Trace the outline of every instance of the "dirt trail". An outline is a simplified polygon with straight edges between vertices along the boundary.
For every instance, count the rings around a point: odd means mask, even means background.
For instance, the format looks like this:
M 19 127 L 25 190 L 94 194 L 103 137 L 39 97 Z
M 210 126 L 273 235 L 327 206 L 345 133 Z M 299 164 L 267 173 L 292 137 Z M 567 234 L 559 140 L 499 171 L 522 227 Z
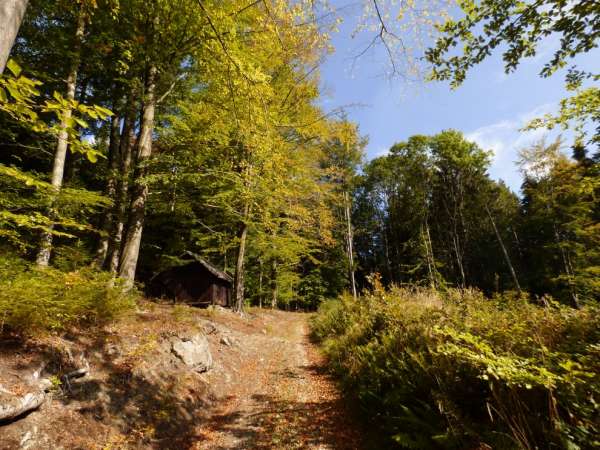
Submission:
M 243 345 L 246 352 L 235 383 L 228 395 L 200 429 L 203 439 L 196 442 L 196 448 L 201 449 L 360 449 L 360 436 L 348 414 L 346 407 L 332 381 L 323 371 L 323 362 L 308 338 L 307 314 L 274 312 L 263 316 L 266 327 L 260 334 L 249 334 Z
M 363 448 L 360 442 L 361 435 L 332 379 L 324 372 L 324 363 L 318 351 L 308 338 L 308 314 L 254 309 L 241 316 L 225 309 L 215 311 L 145 302 L 138 312 L 105 327 L 79 330 L 27 340 L 0 339 L 0 389 L 21 395 L 31 389 L 26 382 L 33 371 L 44 367 L 44 377 L 58 377 L 75 369 L 80 355 L 89 361 L 89 375 L 70 384 L 58 386 L 49 395 L 42 407 L 13 422 L 0 424 L 0 450 L 124 450 L 327 449 L 353 450 Z M 172 354 L 170 342 L 174 337 L 198 334 L 206 336 L 214 364 L 208 372 L 200 373 L 190 369 Z

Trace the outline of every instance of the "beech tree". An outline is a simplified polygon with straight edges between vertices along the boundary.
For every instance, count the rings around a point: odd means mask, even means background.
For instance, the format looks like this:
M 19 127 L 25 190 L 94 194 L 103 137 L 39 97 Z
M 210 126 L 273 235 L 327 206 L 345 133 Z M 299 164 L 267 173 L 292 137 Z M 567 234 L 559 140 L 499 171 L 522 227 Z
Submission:
M 141 71 L 143 97 L 141 102 L 142 110 L 135 152 L 135 164 L 127 227 L 121 247 L 119 267 L 119 276 L 125 280 L 127 286 L 131 287 L 134 282 L 143 230 L 148 187 L 145 177 L 149 160 L 152 155 L 153 137 L 157 104 L 169 95 L 170 86 L 161 92 L 157 90 L 166 82 L 174 82 L 185 73 L 185 59 L 194 55 L 203 41 L 205 28 L 205 19 L 197 2 L 181 0 L 177 2 L 155 1 L 150 3 L 133 1 L 127 2 L 122 6 L 122 24 L 129 33 L 126 41 L 133 46 L 133 61 Z M 189 11 L 184 15 L 180 14 L 181 10 Z
M 301 193 L 298 183 L 314 180 L 314 176 L 307 176 L 302 168 L 303 154 L 311 149 L 306 145 L 320 123 L 319 111 L 310 104 L 317 92 L 314 80 L 301 68 L 317 63 L 325 42 L 313 26 L 296 26 L 296 18 L 301 14 L 311 13 L 300 4 L 290 9 L 284 2 L 273 2 L 260 7 L 247 9 L 237 17 L 233 16 L 229 25 L 241 29 L 239 36 L 221 32 L 221 27 L 228 29 L 225 23 L 218 24 L 208 15 L 219 38 L 211 52 L 211 61 L 196 60 L 198 77 L 191 80 L 192 95 L 177 107 L 184 115 L 172 118 L 174 134 L 168 136 L 169 145 L 181 148 L 203 148 L 203 152 L 192 152 L 192 161 L 205 167 L 194 176 L 211 185 L 205 201 L 220 212 L 229 226 L 229 235 L 236 243 L 233 263 L 235 307 L 241 311 L 245 297 L 246 263 L 250 239 L 260 239 L 267 234 L 280 262 L 272 264 L 280 269 L 293 262 L 284 262 L 283 248 L 276 244 L 280 238 L 294 236 L 287 243 L 303 241 L 292 224 L 297 220 L 306 219 L 307 210 L 299 209 L 301 203 L 290 204 L 290 198 Z M 251 24 L 265 28 L 267 32 L 251 34 Z M 203 89 L 194 88 L 200 83 L 204 84 Z M 177 172 L 187 169 L 177 166 Z M 294 254 L 302 254 L 300 248 Z M 222 108 L 213 108 L 216 103 Z
M 0 75 L 4 70 L 11 50 L 27 8 L 28 0 L 5 0 L 0 6 Z
M 73 53 L 66 79 L 66 106 L 61 114 L 60 131 L 58 136 L 51 176 L 51 183 L 57 193 L 59 192 L 62 187 L 68 143 L 68 134 L 67 130 L 71 123 L 75 120 L 72 116 L 72 110 L 74 105 L 78 73 L 81 57 L 82 40 L 84 36 L 86 23 L 89 14 L 86 3 L 82 1 L 77 7 L 75 32 L 72 45 Z M 46 230 L 42 235 L 36 261 L 39 266 L 47 266 L 49 262 L 52 244 L 52 233 Z M 52 204 L 49 208 L 53 208 Z

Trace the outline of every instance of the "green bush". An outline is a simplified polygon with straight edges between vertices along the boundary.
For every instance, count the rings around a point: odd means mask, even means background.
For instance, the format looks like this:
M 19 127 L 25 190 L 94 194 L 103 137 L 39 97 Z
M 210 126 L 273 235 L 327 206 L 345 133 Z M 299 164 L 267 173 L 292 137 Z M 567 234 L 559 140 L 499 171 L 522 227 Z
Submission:
M 600 445 L 599 428 L 600 370 L 600 309 L 592 304 L 577 311 L 545 299 L 542 305 L 533 304 L 525 296 L 509 295 L 488 299 L 478 292 L 447 291 L 443 295 L 436 292 L 395 288 L 389 291 L 380 289 L 357 300 L 347 297 L 323 304 L 312 322 L 312 335 L 321 341 L 333 369 L 340 377 L 346 390 L 358 397 L 367 415 L 382 426 L 398 448 L 483 448 L 484 443 L 496 449 L 596 448 Z
M 0 333 L 8 331 L 22 333 L 32 333 L 47 330 L 60 330 L 75 324 L 97 324 L 114 319 L 120 314 L 132 308 L 135 303 L 135 294 L 125 294 L 118 282 L 112 282 L 110 275 L 87 268 L 75 271 L 65 272 L 52 268 L 40 268 L 30 265 L 20 258 L 0 256 Z

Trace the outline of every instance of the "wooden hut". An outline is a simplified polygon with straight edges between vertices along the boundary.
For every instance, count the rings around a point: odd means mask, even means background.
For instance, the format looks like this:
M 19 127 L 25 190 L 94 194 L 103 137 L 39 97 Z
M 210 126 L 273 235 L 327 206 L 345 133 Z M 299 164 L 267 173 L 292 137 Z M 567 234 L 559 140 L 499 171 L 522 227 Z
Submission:
M 229 306 L 231 298 L 233 280 L 231 276 L 215 267 L 197 255 L 187 251 L 183 259 L 189 262 L 165 270 L 153 277 L 149 284 L 149 293 L 156 297 L 163 297 L 193 305 L 203 306 L 214 305 Z

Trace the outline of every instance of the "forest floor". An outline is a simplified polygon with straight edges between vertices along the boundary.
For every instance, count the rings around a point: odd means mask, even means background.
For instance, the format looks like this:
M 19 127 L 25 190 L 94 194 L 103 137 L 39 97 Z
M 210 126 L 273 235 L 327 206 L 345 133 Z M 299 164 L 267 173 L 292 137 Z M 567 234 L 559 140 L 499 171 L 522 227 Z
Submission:
M 207 310 L 145 303 L 142 310 L 110 326 L 89 330 L 74 330 L 61 336 L 53 335 L 25 341 L 4 339 L 0 342 L 0 388 L 16 394 L 28 391 L 27 376 L 43 366 L 43 376 L 59 376 L 77 368 L 85 358 L 90 367 L 89 375 L 71 383 L 58 383 L 41 408 L 11 423 L 0 423 L 0 449 L 103 449 L 362 449 L 361 433 L 348 405 L 324 369 L 324 361 L 308 337 L 308 314 L 254 309 L 241 316 L 225 309 Z M 169 345 L 170 339 L 199 333 L 207 338 L 213 361 L 213 367 L 203 374 L 192 370 L 174 356 Z

